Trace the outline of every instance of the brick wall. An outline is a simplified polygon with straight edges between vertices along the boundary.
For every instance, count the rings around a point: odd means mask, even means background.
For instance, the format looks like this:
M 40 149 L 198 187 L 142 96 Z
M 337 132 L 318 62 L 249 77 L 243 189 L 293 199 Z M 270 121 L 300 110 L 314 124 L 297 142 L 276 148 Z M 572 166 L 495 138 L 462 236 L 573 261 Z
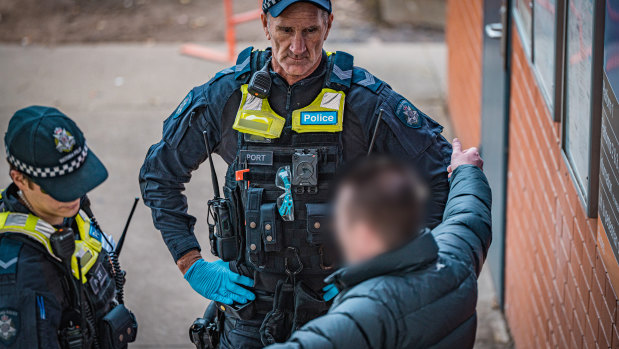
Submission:
M 617 289 L 613 289 L 596 244 L 598 234 L 605 234 L 598 227 L 598 219 L 587 219 L 562 155 L 560 145 L 560 123 L 553 123 L 535 80 L 516 30 L 512 30 L 514 34 L 513 49 L 512 92 L 510 104 L 510 120 L 507 209 L 505 289 L 505 311 L 510 329 L 518 348 L 619 348 L 619 334 L 617 327 Z
M 448 107 L 455 130 L 454 134 L 458 136 L 466 147 L 479 146 L 481 129 L 481 89 L 483 38 L 483 0 L 448 0 L 447 9 L 446 40 L 448 48 Z

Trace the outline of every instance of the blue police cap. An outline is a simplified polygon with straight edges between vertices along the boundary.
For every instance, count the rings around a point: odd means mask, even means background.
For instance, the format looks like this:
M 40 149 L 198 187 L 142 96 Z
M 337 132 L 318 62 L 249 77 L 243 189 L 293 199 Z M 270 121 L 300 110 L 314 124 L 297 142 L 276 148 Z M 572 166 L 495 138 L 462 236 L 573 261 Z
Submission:
M 5 137 L 5 143 L 7 159 L 15 168 L 29 177 L 46 192 L 55 199 L 62 202 L 68 202 L 80 198 L 107 179 L 108 175 L 106 168 L 88 147 L 83 134 L 74 122 L 56 108 L 37 106 L 32 106 L 17 111 L 10 120 Z
M 332 11 L 332 5 L 330 0 L 263 0 L 262 10 L 266 13 L 270 13 L 272 17 L 277 17 L 289 6 L 295 3 L 300 2 L 306 2 L 311 3 L 325 10 L 329 13 L 333 12 Z

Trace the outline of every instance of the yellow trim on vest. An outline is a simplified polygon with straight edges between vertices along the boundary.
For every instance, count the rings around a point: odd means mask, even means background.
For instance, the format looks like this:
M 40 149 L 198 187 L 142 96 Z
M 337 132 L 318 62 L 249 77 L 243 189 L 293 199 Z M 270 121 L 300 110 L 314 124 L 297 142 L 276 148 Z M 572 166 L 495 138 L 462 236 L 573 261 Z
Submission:
M 5 233 L 20 233 L 42 244 L 51 256 L 57 260 L 62 261 L 59 257 L 55 255 L 50 242 L 50 236 L 57 231 L 52 225 L 37 217 L 31 214 L 18 213 L 12 212 L 2 212 L 0 215 L 0 234 Z M 91 236 L 90 233 L 91 226 L 90 221 L 81 210 L 75 218 L 78 229 L 79 239 L 75 241 L 75 250 L 71 258 L 71 267 L 72 273 L 76 279 L 79 279 L 79 271 L 77 263 L 77 257 L 81 257 L 82 284 L 87 282 L 86 274 L 95 264 L 102 249 L 102 243 Z
M 248 93 L 248 84 L 241 86 L 242 98 L 233 127 L 237 131 L 270 139 L 279 138 L 284 127 L 285 123 L 285 119 L 273 111 L 269 104 L 267 99 L 261 99 Z
M 293 111 L 292 116 L 292 130 L 298 133 L 315 132 L 341 132 L 343 128 L 344 105 L 346 96 L 344 92 L 325 88 L 320 93 L 312 103 L 306 107 Z

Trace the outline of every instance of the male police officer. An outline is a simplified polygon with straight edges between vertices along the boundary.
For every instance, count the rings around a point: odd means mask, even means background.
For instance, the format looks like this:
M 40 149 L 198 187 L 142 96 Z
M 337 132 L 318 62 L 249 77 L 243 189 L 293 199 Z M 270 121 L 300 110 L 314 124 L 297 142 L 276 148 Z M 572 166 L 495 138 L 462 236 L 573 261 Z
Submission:
M 91 221 L 85 211 L 92 215 L 85 194 L 106 180 L 108 174 L 104 166 L 88 147 L 82 133 L 75 123 L 55 108 L 32 106 L 16 112 L 10 121 L 5 137 L 5 144 L 12 182 L 1 194 L 0 205 L 0 348 L 122 348 L 135 339 L 137 328 L 134 317 L 124 306 L 117 303 L 115 276 L 108 252 L 113 244 L 97 227 L 96 221 Z
M 343 52 L 330 53 L 322 50 L 333 20 L 330 0 L 264 0 L 262 25 L 273 47 L 266 50 L 246 49 L 239 55 L 236 66 L 219 72 L 206 84 L 193 89 L 164 124 L 163 139 L 149 149 L 140 174 L 141 189 L 146 204 L 151 208 L 155 225 L 160 231 L 179 268 L 195 291 L 217 302 L 223 328 L 220 343 L 221 347 L 253 348 L 287 339 L 291 330 L 327 311 L 328 305 L 322 298 L 323 278 L 332 272 L 336 260 L 330 247 L 327 221 L 329 188 L 337 169 L 342 163 L 366 155 L 369 151 L 389 153 L 414 163 L 425 176 L 433 191 L 427 223 L 431 228 L 440 222 L 448 192 L 447 171 L 451 149 L 449 143 L 440 135 L 442 128 L 386 84 L 362 68 L 353 67 L 353 56 Z M 218 229 L 210 233 L 212 252 L 222 260 L 210 263 L 203 260 L 193 230 L 195 219 L 187 214 L 186 198 L 181 193 L 192 172 L 207 158 L 209 147 L 230 164 L 224 188 L 225 199 L 211 201 L 211 213 Z

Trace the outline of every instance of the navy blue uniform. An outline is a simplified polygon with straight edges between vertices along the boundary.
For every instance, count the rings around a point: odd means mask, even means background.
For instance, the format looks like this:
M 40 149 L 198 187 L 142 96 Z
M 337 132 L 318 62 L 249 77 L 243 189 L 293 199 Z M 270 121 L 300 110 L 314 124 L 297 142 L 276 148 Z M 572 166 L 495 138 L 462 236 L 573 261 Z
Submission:
M 211 147 L 230 165 L 237 154 L 238 133 L 232 128 L 241 99 L 240 87 L 249 72 L 248 62 L 242 62 L 233 67 L 223 70 L 205 84 L 194 88 L 171 116 L 164 123 L 162 140 L 150 148 L 140 172 L 140 185 L 145 204 L 151 208 L 155 227 L 160 231 L 175 261 L 191 250 L 200 248 L 193 231 L 196 219 L 187 213 L 187 199 L 182 193 L 193 172 L 208 158 L 202 132 L 206 130 Z M 367 154 L 380 111 L 383 110 L 382 121 L 379 126 L 374 149 L 375 153 L 386 153 L 410 161 L 426 179 L 431 189 L 432 200 L 428 208 L 427 226 L 434 227 L 440 223 L 449 189 L 446 169 L 449 164 L 451 153 L 451 146 L 441 135 L 443 127 L 424 114 L 387 84 L 377 78 L 364 69 L 355 66 L 352 73 L 352 85 L 346 94 L 342 135 L 345 162 Z M 272 71 L 273 86 L 268 101 L 273 110 L 288 120 L 286 124 L 289 128 L 292 111 L 309 105 L 321 91 L 327 70 L 326 54 L 323 54 L 322 64 L 310 76 L 292 85 Z
M 63 348 L 58 335 L 67 325 L 69 321 L 80 322 L 80 317 L 75 311 L 77 307 L 77 280 L 67 274 L 62 265 L 49 254 L 42 244 L 21 234 L 14 234 L 9 231 L 0 233 L 0 348 Z M 110 263 L 100 263 L 108 259 L 106 251 L 102 250 L 97 262 L 102 266 L 97 277 L 97 293 L 88 299 L 93 314 L 97 319 L 111 310 L 116 304 L 114 298 L 115 290 Z M 32 214 L 17 198 L 17 188 L 13 183 L 2 194 L 0 205 L 0 212 Z M 85 284 L 83 299 L 86 304 L 87 294 L 91 290 Z M 75 220 L 67 219 L 65 224 L 71 226 Z

